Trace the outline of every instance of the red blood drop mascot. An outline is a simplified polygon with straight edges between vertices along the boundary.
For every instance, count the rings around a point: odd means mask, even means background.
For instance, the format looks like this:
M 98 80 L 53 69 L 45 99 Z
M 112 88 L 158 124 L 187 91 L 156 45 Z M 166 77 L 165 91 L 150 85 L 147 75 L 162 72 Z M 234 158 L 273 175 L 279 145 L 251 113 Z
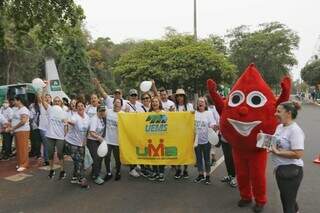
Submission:
M 250 202 L 254 198 L 257 205 L 263 206 L 267 202 L 266 193 L 266 171 L 267 153 L 265 149 L 256 148 L 257 134 L 261 131 L 268 134 L 273 134 L 277 125 L 277 120 L 274 115 L 276 110 L 277 105 L 289 99 L 291 83 L 290 77 L 286 77 L 282 80 L 281 85 L 282 91 L 280 97 L 277 99 L 270 88 L 263 79 L 254 64 L 251 64 L 240 77 L 235 84 L 224 102 L 223 98 L 216 92 L 217 85 L 213 80 L 209 79 L 207 83 L 208 90 L 212 98 L 216 105 L 217 110 L 221 116 L 220 123 L 221 132 L 224 138 L 232 145 L 234 162 L 236 169 L 236 174 L 240 192 L 241 200 Z

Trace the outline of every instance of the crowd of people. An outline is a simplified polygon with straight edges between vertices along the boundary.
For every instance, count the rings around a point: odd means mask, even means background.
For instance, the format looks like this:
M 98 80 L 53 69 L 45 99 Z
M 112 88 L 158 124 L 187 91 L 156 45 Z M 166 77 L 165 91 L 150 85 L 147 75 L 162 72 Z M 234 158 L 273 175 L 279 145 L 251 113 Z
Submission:
M 25 171 L 29 166 L 29 156 L 41 159 L 44 166 L 49 166 L 50 170 L 48 176 L 51 180 L 55 177 L 56 171 L 54 165 L 56 155 L 60 168 L 59 179 L 65 179 L 67 175 L 64 159 L 67 154 L 73 159 L 73 170 L 70 175 L 72 183 L 78 184 L 86 189 L 88 185 L 85 169 L 85 155 L 90 153 L 93 161 L 91 168 L 91 177 L 94 182 L 99 185 L 114 178 L 115 182 L 121 180 L 121 166 L 118 136 L 118 113 L 139 113 L 152 112 L 159 113 L 169 111 L 187 111 L 195 113 L 195 122 L 196 144 L 195 149 L 196 165 L 172 165 L 171 169 L 175 170 L 174 179 L 189 179 L 188 170 L 190 166 L 197 166 L 198 176 L 194 179 L 195 183 L 203 182 L 210 185 L 210 168 L 216 161 L 214 149 L 221 146 L 225 159 L 227 174 L 221 181 L 227 183 L 232 187 L 237 187 L 236 176 L 232 154 L 232 149 L 230 145 L 219 132 L 219 115 L 209 97 L 199 97 L 193 106 L 184 89 L 177 89 L 173 96 L 169 96 L 165 88 L 157 89 L 154 80 L 152 84 L 152 91 L 140 93 L 135 89 L 130 89 L 128 99 L 124 99 L 121 89 L 115 89 L 113 95 L 108 94 L 96 78 L 93 82 L 97 90 L 97 94 L 92 94 L 88 103 L 83 96 L 69 101 L 64 100 L 59 97 L 52 97 L 46 93 L 46 88 L 38 93 L 34 103 L 26 104 L 24 99 L 18 95 L 9 100 L 5 100 L 0 111 L 0 126 L 3 142 L 1 160 L 7 160 L 14 157 L 12 143 L 14 137 L 18 172 Z M 302 158 L 304 145 L 304 133 L 294 121 L 297 116 L 298 105 L 291 102 L 279 104 L 276 114 L 280 122 L 275 134 L 280 140 L 280 146 L 271 149 L 276 170 L 276 178 L 280 191 L 284 212 L 296 212 L 298 208 L 295 198 L 303 175 L 302 167 L 303 163 Z M 137 177 L 142 176 L 148 180 L 163 182 L 166 178 L 165 173 L 166 165 L 126 165 L 130 176 Z M 220 142 L 213 147 L 208 141 L 208 131 L 211 127 L 220 137 Z M 108 151 L 105 157 L 99 157 L 97 151 L 100 144 L 103 140 L 107 141 Z M 68 116 L 63 119 L 57 117 L 54 112 L 55 107 L 60 107 Z M 288 173 L 298 173 L 292 178 L 285 178 Z M 102 176 L 102 164 L 104 160 L 106 174 Z M 111 164 L 112 155 L 115 163 L 115 171 L 113 171 Z

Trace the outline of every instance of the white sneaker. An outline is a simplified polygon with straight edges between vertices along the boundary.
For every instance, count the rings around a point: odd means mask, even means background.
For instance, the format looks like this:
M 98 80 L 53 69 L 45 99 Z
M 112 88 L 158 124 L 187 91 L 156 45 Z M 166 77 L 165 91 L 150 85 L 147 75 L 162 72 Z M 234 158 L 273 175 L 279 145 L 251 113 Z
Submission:
M 137 169 L 134 169 L 130 171 L 129 174 L 134 177 L 138 177 L 141 175 L 135 170 Z
M 23 167 L 19 167 L 17 170 L 17 172 L 21 172 L 27 169 Z

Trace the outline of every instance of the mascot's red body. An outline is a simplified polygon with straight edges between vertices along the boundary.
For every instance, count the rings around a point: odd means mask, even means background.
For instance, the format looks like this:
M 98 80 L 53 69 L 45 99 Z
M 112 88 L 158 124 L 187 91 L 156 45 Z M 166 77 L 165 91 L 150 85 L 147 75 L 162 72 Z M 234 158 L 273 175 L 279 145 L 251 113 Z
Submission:
M 291 82 L 289 77 L 285 77 L 281 82 L 282 92 L 277 100 L 272 91 L 263 79 L 253 63 L 251 64 L 234 85 L 225 102 L 216 91 L 217 84 L 212 80 L 208 80 L 207 84 L 210 95 L 216 105 L 217 110 L 221 116 L 220 123 L 221 133 L 226 140 L 232 145 L 234 162 L 236 169 L 236 173 L 241 199 L 249 201 L 254 197 L 257 204 L 263 205 L 267 202 L 266 193 L 266 172 L 267 152 L 263 149 L 256 148 L 257 134 L 261 131 L 270 134 L 274 133 L 277 123 L 276 117 L 274 115 L 278 104 L 289 99 Z

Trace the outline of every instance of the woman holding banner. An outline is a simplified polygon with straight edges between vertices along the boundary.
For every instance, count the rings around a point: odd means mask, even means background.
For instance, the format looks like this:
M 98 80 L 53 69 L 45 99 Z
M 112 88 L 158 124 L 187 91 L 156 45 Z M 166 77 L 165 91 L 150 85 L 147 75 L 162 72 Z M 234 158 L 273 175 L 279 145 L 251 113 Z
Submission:
M 149 180 L 153 180 L 151 181 L 157 180 L 161 182 L 164 182 L 165 180 L 164 174 L 165 166 L 163 165 L 153 165 L 153 174 L 149 176 Z M 153 112 L 157 113 L 164 112 L 162 105 L 161 100 L 158 96 L 156 96 L 151 99 L 151 107 L 149 112 Z
M 204 181 L 206 185 L 211 184 L 210 177 L 210 153 L 211 145 L 208 140 L 209 128 L 214 128 L 215 124 L 216 124 L 212 113 L 208 110 L 208 106 L 206 98 L 200 97 L 197 102 L 197 109 L 195 114 L 195 118 L 196 136 L 197 134 L 196 141 L 196 145 L 195 149 L 197 164 L 198 171 L 199 173 L 198 177 L 193 182 L 198 183 Z M 204 160 L 204 165 L 202 164 Z M 205 177 L 204 170 L 206 174 Z

